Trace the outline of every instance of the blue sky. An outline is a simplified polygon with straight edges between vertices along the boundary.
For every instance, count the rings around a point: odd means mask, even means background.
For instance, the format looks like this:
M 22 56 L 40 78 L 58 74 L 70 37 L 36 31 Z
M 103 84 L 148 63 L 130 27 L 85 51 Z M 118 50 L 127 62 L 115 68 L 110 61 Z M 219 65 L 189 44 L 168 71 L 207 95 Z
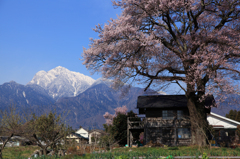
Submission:
M 24 85 L 28 83 L 38 71 L 43 70 L 48 71 L 58 66 L 62 66 L 72 71 L 79 72 L 88 76 L 90 76 L 94 79 L 98 79 L 102 75 L 95 73 L 93 76 L 85 67 L 80 60 L 83 51 L 83 47 L 88 48 L 89 42 L 89 38 L 98 38 L 98 34 L 91 29 L 100 24 L 104 25 L 111 18 L 116 19 L 121 13 L 121 9 L 114 9 L 111 0 L 38 0 L 0 0 L 0 70 L 1 76 L 0 81 L 0 85 L 4 83 L 12 80 Z M 175 86 L 173 84 L 167 92 L 168 94 L 175 94 L 180 89 Z
M 1 72 L 0 84 L 13 80 L 21 84 L 25 84 L 30 81 L 37 72 L 41 70 L 47 71 L 58 66 L 62 66 L 70 70 L 82 73 L 96 79 L 101 76 L 98 74 L 91 75 L 79 59 L 83 51 L 83 47 L 88 48 L 90 37 L 97 38 L 99 35 L 92 30 L 97 24 L 104 24 L 111 18 L 117 18 L 117 13 L 119 16 L 122 10 L 113 8 L 111 0 L 58 0 L 0 0 L 0 7 L 0 74 Z

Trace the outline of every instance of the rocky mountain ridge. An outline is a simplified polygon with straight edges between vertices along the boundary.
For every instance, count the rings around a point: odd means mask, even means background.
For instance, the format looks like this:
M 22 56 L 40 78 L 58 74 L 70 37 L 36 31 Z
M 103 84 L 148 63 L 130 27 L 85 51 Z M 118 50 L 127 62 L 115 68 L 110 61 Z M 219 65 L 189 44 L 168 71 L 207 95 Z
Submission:
M 17 83 L 13 81 L 5 83 L 2 85 L 0 85 L 0 108 L 3 109 L 4 109 L 11 105 L 21 108 L 28 107 L 31 105 L 33 107 L 41 105 L 47 105 L 54 104 L 54 99 L 50 97 L 46 91 L 47 90 L 45 90 L 39 86 L 35 85 L 32 85 L 32 87 L 30 87 L 27 85 L 25 86 Z
M 43 71 L 41 71 L 37 72 L 33 78 L 27 85 L 31 87 L 31 85 L 38 85 L 47 90 L 49 95 L 56 100 L 60 99 L 62 97 L 73 97 L 78 95 L 83 92 L 91 86 L 95 81 L 95 80 L 90 77 L 77 72 L 70 71 L 62 66 L 59 66 L 47 72 Z

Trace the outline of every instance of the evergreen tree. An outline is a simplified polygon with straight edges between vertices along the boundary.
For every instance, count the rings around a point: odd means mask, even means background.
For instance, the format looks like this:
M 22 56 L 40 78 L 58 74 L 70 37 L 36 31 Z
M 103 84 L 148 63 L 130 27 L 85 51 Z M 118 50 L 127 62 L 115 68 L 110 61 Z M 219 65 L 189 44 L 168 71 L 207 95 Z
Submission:
M 238 111 L 237 114 L 236 121 L 239 121 L 240 123 L 240 111 Z
M 105 120 L 106 118 L 106 124 L 104 124 L 105 131 L 111 134 L 111 136 L 113 136 L 116 142 L 118 142 L 119 145 L 124 146 L 127 142 L 127 118 L 130 117 L 135 117 L 136 115 L 133 111 L 127 112 L 127 110 L 126 106 L 122 106 L 124 107 L 119 107 L 115 109 L 115 113 L 114 115 L 110 114 L 107 111 L 104 115 Z M 138 134 L 133 134 L 134 137 L 140 135 Z M 138 118 L 134 119 L 137 120 L 141 120 Z
M 126 143 L 127 145 L 127 118 L 130 117 L 135 117 L 136 114 L 132 111 L 131 111 L 126 114 L 118 114 L 113 120 L 113 124 L 112 131 L 116 132 L 115 133 L 114 137 L 117 142 L 118 140 L 119 145 L 124 146 Z
M 240 111 L 234 110 L 230 110 L 228 114 L 226 114 L 226 117 L 233 120 L 240 122 Z

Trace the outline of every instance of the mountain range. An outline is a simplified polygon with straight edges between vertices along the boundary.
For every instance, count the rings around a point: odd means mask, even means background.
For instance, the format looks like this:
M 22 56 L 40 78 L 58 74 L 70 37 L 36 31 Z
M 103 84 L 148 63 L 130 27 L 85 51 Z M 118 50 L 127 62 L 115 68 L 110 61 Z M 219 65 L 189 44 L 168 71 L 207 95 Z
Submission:
M 30 85 L 32 86 L 27 85 L 25 86 L 17 83 L 13 81 L 10 81 L 10 82 L 0 85 L 0 108 L 3 109 L 4 109 L 11 105 L 15 105 L 17 107 L 22 108 L 32 106 L 43 105 L 47 105 L 52 104 L 55 102 L 53 98 L 52 97 L 48 95 L 47 91 L 41 87 L 37 85 Z
M 106 122 L 102 115 L 107 112 L 114 114 L 114 109 L 121 106 L 126 105 L 129 111 L 132 110 L 137 113 L 136 104 L 137 106 L 137 98 L 139 95 L 154 94 L 167 94 L 163 92 L 156 92 L 151 90 L 144 92 L 142 88 L 124 86 L 123 89 L 128 89 L 128 92 L 123 96 L 121 90 L 115 90 L 111 88 L 111 80 L 101 79 L 95 80 L 80 73 L 70 71 L 63 67 L 59 66 L 47 72 L 43 71 L 37 72 L 33 79 L 25 85 L 22 85 L 12 81 L 0 85 L 0 109 L 3 110 L 13 104 L 20 112 L 33 112 L 40 115 L 40 114 L 54 110 L 66 117 L 68 124 L 74 128 L 81 126 L 92 129 L 93 128 L 102 128 L 102 124 Z M 229 97 L 225 102 L 220 104 L 219 108 L 212 108 L 212 112 L 225 116 L 225 114 L 229 112 L 230 109 L 239 109 L 237 104 L 228 105 L 230 99 L 232 101 Z M 239 101 L 240 97 L 239 96 L 231 96 L 235 101 Z
M 11 105 L 15 105 L 18 110 L 25 111 L 25 110 L 32 111 L 39 114 L 51 110 L 55 110 L 59 113 L 63 113 L 67 114 L 67 119 L 70 125 L 75 128 L 80 126 L 93 128 L 93 126 L 97 128 L 102 128 L 102 124 L 106 122 L 103 117 L 104 112 L 114 113 L 114 109 L 121 106 L 126 105 L 129 110 L 136 111 L 137 96 L 148 93 L 157 94 L 157 92 L 152 91 L 144 92 L 142 88 L 134 87 L 130 87 L 128 93 L 122 96 L 122 90 L 115 90 L 111 88 L 111 81 L 104 79 L 95 80 L 80 73 L 70 71 L 63 67 L 59 66 L 47 72 L 43 71 L 37 72 L 33 79 L 24 86 L 13 81 L 0 85 L 0 109 L 4 109 Z M 122 89 L 128 89 L 127 87 Z

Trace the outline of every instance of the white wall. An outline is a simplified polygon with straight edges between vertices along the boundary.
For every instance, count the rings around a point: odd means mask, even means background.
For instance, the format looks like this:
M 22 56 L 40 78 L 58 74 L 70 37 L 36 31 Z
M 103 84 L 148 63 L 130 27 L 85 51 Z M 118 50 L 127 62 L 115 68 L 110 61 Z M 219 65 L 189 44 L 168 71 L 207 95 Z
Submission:
M 95 131 L 89 134 L 89 144 L 92 144 L 92 142 L 91 138 L 94 137 L 100 137 L 101 133 L 100 133 L 96 131 Z
M 73 139 L 78 143 L 79 143 L 79 140 L 75 135 L 71 134 L 69 135 L 65 138 L 70 139 L 74 140 Z

